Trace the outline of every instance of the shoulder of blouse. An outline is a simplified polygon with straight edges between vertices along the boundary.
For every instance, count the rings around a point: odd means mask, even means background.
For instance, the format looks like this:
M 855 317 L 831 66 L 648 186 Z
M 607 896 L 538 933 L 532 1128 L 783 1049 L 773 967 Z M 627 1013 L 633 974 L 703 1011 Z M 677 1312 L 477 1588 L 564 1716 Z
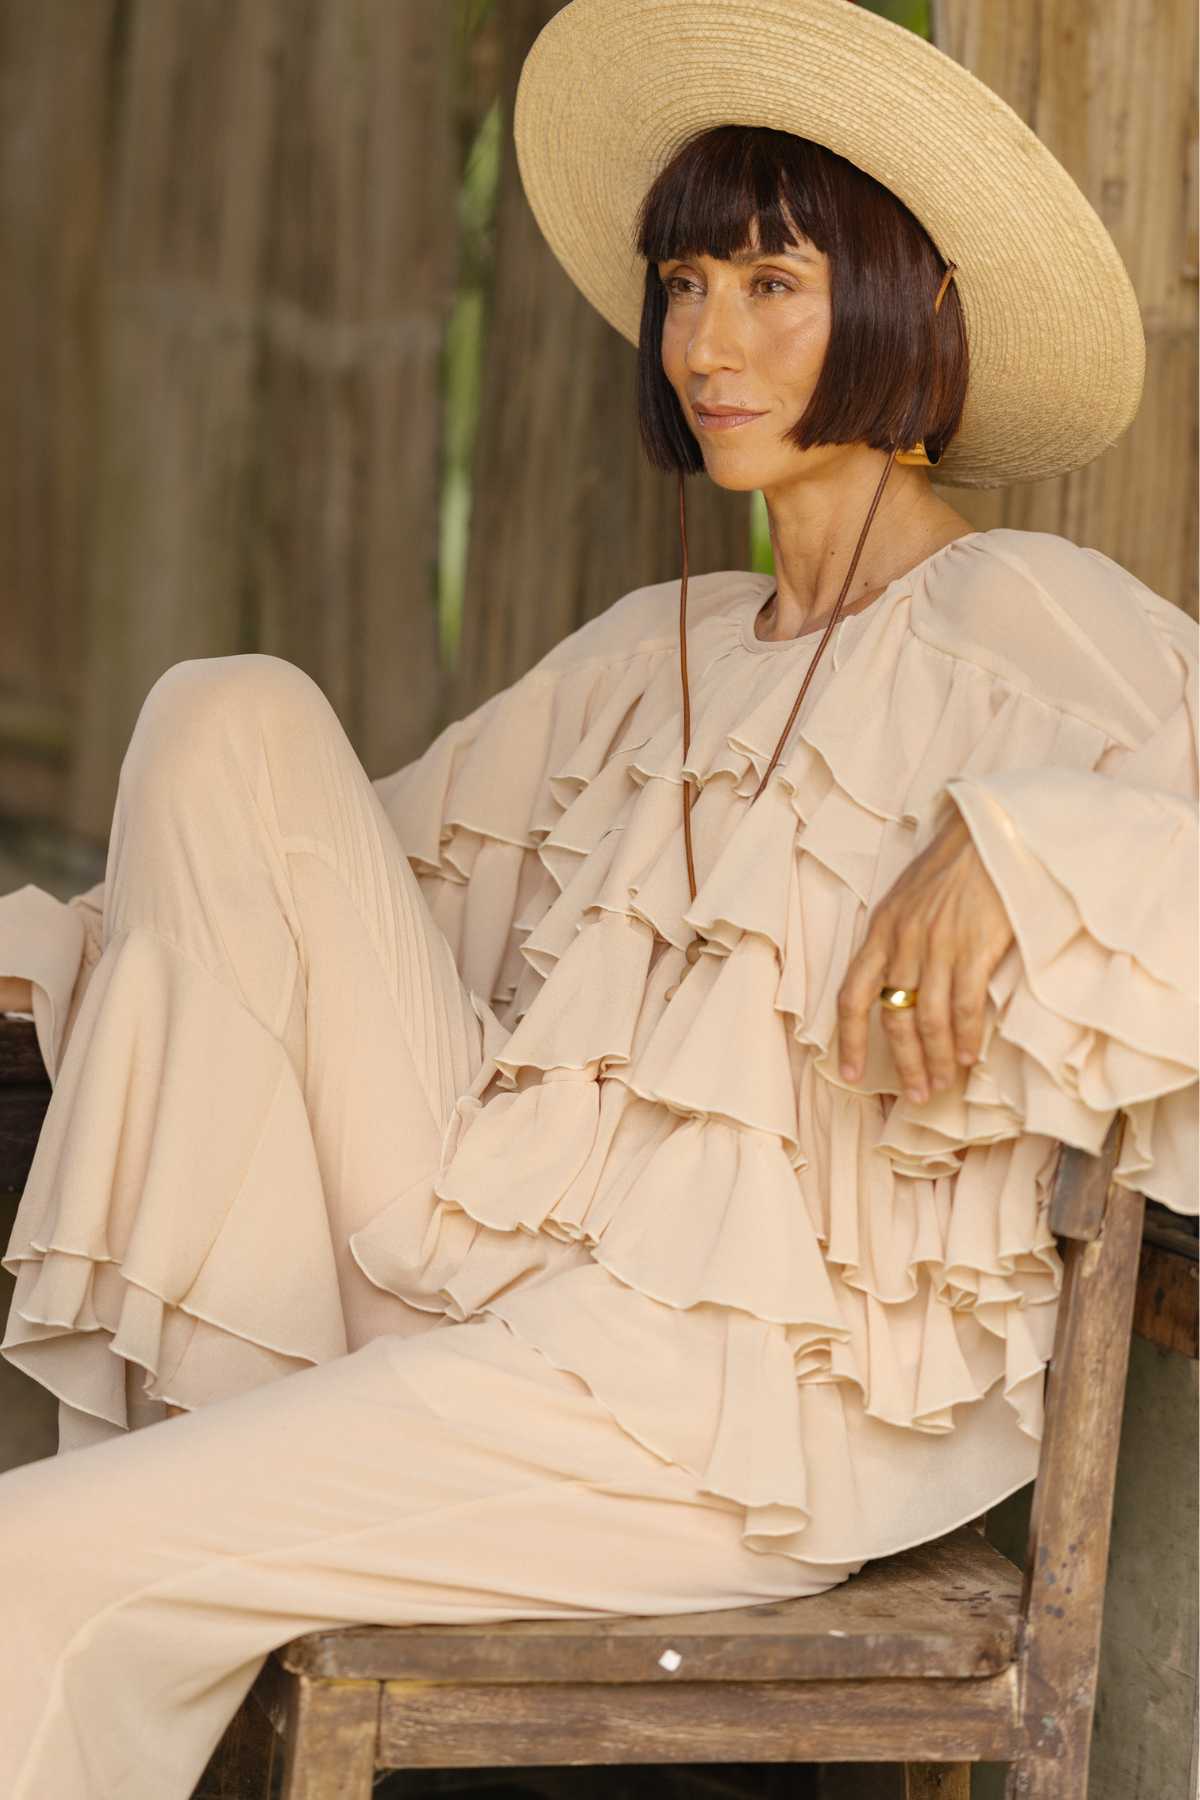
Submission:
M 556 674 L 590 664 L 623 663 L 639 655 L 678 650 L 679 578 L 673 578 L 631 590 L 555 645 L 530 670 Z M 688 586 L 688 636 L 695 627 L 715 615 L 724 615 L 739 595 L 749 594 L 757 577 L 747 571 L 726 570 L 691 575 Z
M 1190 677 L 1194 682 L 1198 639 L 1197 622 L 1105 554 L 1051 533 L 1000 528 L 976 533 L 948 545 L 916 573 L 908 622 L 914 635 L 930 647 L 984 669 L 1047 704 L 1098 723 L 1120 742 L 1139 744 L 1180 704 Z

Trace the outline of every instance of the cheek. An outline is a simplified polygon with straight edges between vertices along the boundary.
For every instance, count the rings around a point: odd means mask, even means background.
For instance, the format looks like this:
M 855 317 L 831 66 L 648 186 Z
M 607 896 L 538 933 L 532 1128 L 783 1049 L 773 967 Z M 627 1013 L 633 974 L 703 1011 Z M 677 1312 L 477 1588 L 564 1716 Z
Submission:
M 678 388 L 686 373 L 686 339 L 677 322 L 673 323 L 669 315 L 663 326 L 661 341 L 661 361 L 664 372 L 672 385 Z
M 780 314 L 765 322 L 760 337 L 760 353 L 766 366 L 781 385 L 811 387 L 819 376 L 829 338 L 828 312 L 806 309 L 787 318 Z

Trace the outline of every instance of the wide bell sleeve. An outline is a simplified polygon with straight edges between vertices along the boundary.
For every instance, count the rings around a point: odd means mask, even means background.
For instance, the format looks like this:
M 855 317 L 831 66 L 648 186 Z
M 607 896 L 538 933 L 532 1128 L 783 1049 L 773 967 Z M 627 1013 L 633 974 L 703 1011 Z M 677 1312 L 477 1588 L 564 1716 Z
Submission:
M 990 1105 L 1013 1114 L 1022 1131 L 1044 1133 L 1096 1154 L 1118 1110 L 1125 1118 L 1115 1180 L 1184 1214 L 1198 1212 L 1197 1068 L 1200 1030 L 1196 664 L 1191 658 L 1179 703 L 1138 747 L 1112 746 L 1094 768 L 1022 767 L 959 776 L 946 781 L 938 822 L 956 805 L 1009 914 L 1015 941 L 990 978 L 986 1045 L 957 1105 L 973 1100 L 981 1117 Z M 914 1111 L 899 1103 L 888 1135 L 900 1144 L 915 1125 Z M 955 1138 L 966 1123 L 941 1111 L 941 1125 Z
M 446 937 L 466 988 L 507 1032 L 523 1014 L 542 984 L 547 966 L 525 944 L 613 820 L 606 808 L 624 778 L 626 756 L 614 754 L 622 732 L 669 654 L 661 646 L 624 648 L 602 655 L 580 655 L 581 630 L 513 684 L 443 730 L 419 759 L 373 784 L 411 865 L 436 923 Z M 565 808 L 585 791 L 590 795 L 565 836 L 558 830 Z
M 58 1076 L 70 1030 L 102 948 L 104 883 L 100 883 L 64 902 L 32 883 L 0 897 L 0 974 L 31 980 L 33 1016 L 41 1057 L 52 1082 Z

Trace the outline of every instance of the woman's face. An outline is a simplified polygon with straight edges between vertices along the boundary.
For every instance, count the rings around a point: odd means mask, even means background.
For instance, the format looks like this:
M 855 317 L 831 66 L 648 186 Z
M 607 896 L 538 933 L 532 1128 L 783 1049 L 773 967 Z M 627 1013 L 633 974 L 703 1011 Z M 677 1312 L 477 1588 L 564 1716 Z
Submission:
M 783 436 L 802 415 L 818 381 L 830 332 L 829 258 L 808 241 L 794 241 L 786 251 L 770 256 L 751 246 L 729 262 L 702 255 L 665 260 L 656 265 L 667 292 L 662 341 L 662 365 L 702 452 L 707 472 L 717 485 L 734 490 L 770 489 L 796 474 L 797 458 L 815 453 L 797 451 Z M 706 407 L 735 408 L 756 416 L 726 419 L 706 414 Z

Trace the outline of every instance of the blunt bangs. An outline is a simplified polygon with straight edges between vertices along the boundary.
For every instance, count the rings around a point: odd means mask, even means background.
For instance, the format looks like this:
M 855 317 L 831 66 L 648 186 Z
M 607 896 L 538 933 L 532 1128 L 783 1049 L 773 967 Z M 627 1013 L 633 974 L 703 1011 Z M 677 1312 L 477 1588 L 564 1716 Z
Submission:
M 963 318 L 953 280 L 936 315 L 932 307 L 946 266 L 925 229 L 889 190 L 839 155 L 809 140 L 764 127 L 724 125 L 703 132 L 681 147 L 648 189 L 637 220 L 637 249 L 647 262 L 638 352 L 638 417 L 642 444 L 653 466 L 690 473 L 704 468 L 703 456 L 662 366 L 661 344 L 668 297 L 655 265 L 661 261 L 700 253 L 721 261 L 749 247 L 756 233 L 763 255 L 775 255 L 804 238 L 830 258 L 830 337 L 821 373 L 804 414 L 784 435 L 795 448 L 860 441 L 876 449 L 908 448 L 922 439 L 935 462 L 958 427 L 967 388 L 968 349 Z

